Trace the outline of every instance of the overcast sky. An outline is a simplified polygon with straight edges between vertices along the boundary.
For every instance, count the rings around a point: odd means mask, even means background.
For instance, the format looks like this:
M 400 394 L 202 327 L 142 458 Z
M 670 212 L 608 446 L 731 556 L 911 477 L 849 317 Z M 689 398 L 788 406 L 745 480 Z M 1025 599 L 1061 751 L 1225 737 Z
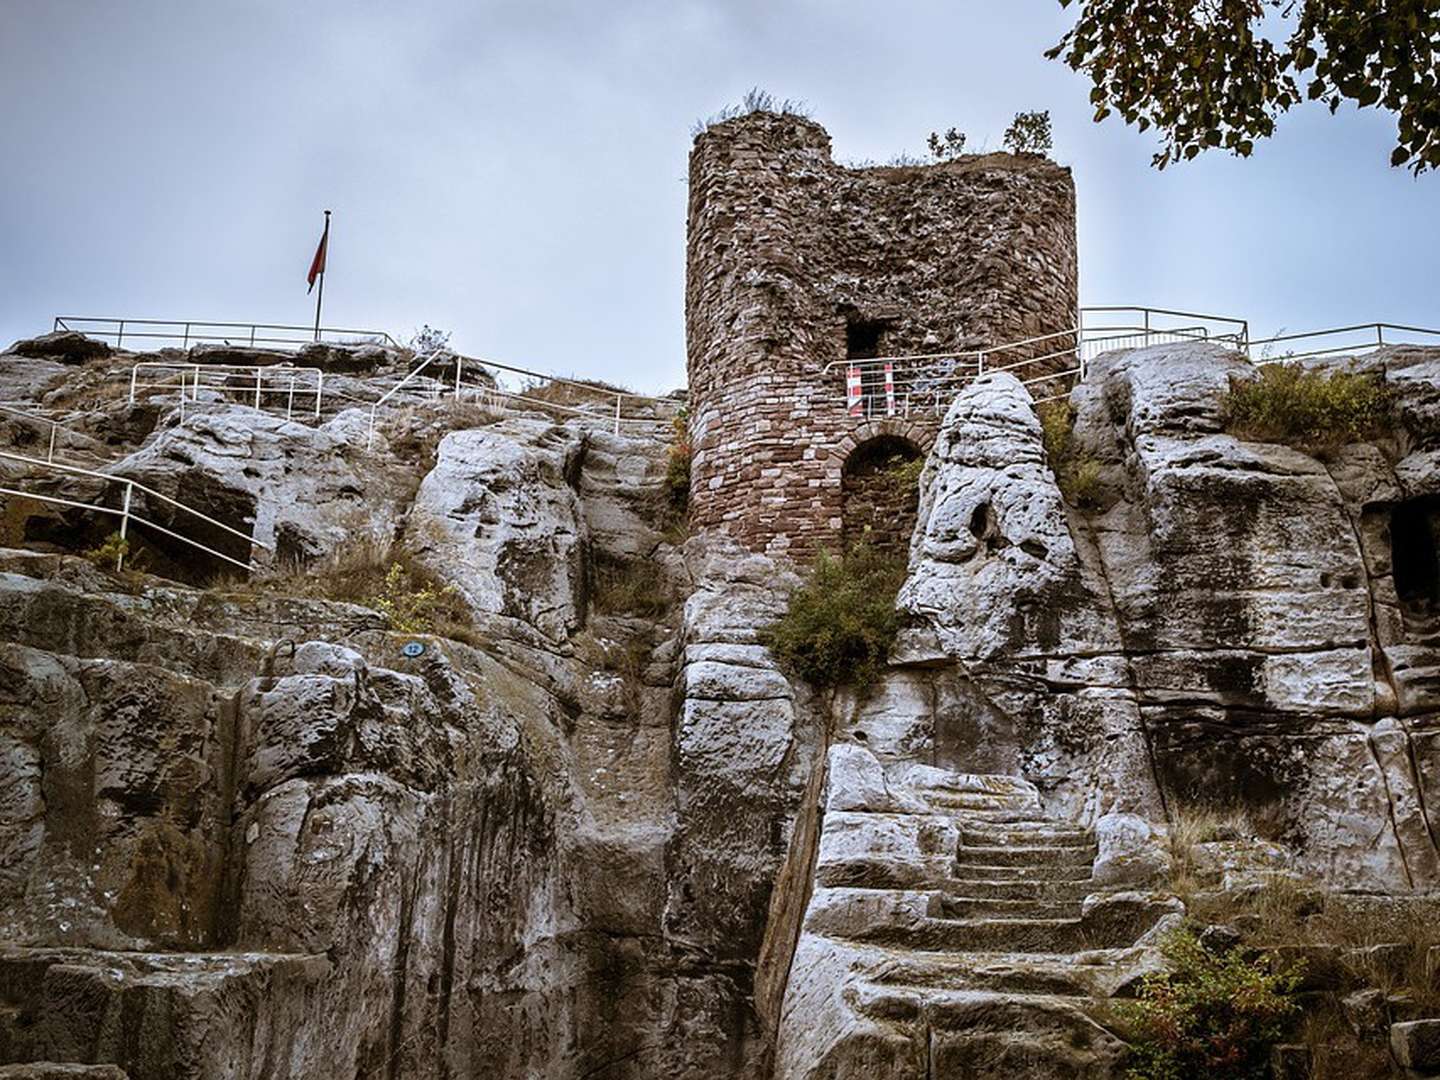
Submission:
M 323 3 L 197 0 L 0 0 L 0 343 L 47 330 L 56 314 L 308 323 L 314 311 L 303 280 L 327 206 L 335 211 L 325 324 L 384 329 L 407 339 L 423 322 L 451 330 L 462 352 L 661 390 L 684 382 L 683 292 L 686 159 L 695 120 L 736 100 L 753 84 L 807 102 L 843 159 L 887 159 L 899 151 L 923 152 L 926 133 L 953 125 L 994 149 L 1016 110 L 1049 109 L 1054 116 L 1057 160 L 1073 166 L 1078 187 L 1082 302 L 1153 305 L 1249 316 L 1257 330 L 1308 329 L 1370 320 L 1439 324 L 1440 175 L 1417 178 L 1387 166 L 1394 125 L 1387 114 L 1298 109 L 1248 162 L 1216 155 L 1160 173 L 1149 167 L 1154 140 L 1117 124 L 1090 122 L 1085 80 L 1041 55 L 1067 25 L 1056 0 L 856 3 L 842 0 L 714 0 Z

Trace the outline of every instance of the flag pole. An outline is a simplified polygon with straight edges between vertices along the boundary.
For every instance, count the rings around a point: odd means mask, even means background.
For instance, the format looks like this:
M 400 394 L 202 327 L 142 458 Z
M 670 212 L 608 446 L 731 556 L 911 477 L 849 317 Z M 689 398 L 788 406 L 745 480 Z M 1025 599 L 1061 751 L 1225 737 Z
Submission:
M 319 343 L 320 337 L 321 308 L 323 303 L 323 298 L 325 271 L 322 267 L 328 263 L 328 232 L 330 225 L 331 210 L 324 210 L 325 222 L 323 234 L 323 242 L 325 246 L 325 258 L 318 276 L 319 280 L 314 332 L 314 340 Z

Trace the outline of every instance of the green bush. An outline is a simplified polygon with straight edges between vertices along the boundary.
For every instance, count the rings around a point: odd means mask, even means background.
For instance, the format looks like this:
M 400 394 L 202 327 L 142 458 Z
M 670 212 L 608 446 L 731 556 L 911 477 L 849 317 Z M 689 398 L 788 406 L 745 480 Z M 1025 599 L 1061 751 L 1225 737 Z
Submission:
M 1053 147 L 1052 123 L 1049 111 L 1018 112 L 1004 135 L 1004 145 L 1010 152 L 1018 154 L 1047 155 Z
M 849 683 L 863 688 L 873 682 L 887 660 L 900 625 L 894 602 L 907 570 L 904 556 L 884 554 L 862 543 L 840 558 L 824 552 L 817 558 L 809 581 L 792 595 L 786 615 L 760 632 L 760 639 L 782 664 L 817 688 Z
M 83 552 L 83 557 L 99 569 L 111 572 L 118 572 L 131 552 L 130 542 L 117 531 L 112 533 L 97 546 Z
M 1073 438 L 1074 410 L 1067 400 L 1056 400 L 1039 404 L 1036 411 L 1042 427 L 1042 442 L 1050 465 L 1062 494 L 1071 504 L 1084 509 L 1098 509 L 1101 501 L 1100 464 L 1095 458 L 1080 451 Z
M 1389 425 L 1389 394 L 1378 379 L 1367 374 L 1307 370 L 1299 364 L 1279 363 L 1262 366 L 1256 379 L 1232 379 L 1225 405 L 1227 430 L 1239 437 L 1256 441 L 1284 443 L 1309 452 L 1324 452 L 1349 442 L 1366 440 L 1384 432 Z
M 404 634 L 456 636 L 447 632 L 449 625 L 456 620 L 468 620 L 469 615 L 453 584 L 441 585 L 428 575 L 417 571 L 408 561 L 396 561 L 391 563 L 376 594 L 366 597 L 364 603 L 384 615 L 392 630 Z
M 673 437 L 668 451 L 667 470 L 663 483 L 667 507 L 672 517 L 682 518 L 687 514 L 691 480 L 691 464 L 693 456 L 693 446 L 689 437 L 687 411 L 681 408 L 673 420 Z
M 1269 1075 L 1270 1049 L 1285 1036 L 1299 1010 L 1293 996 L 1301 977 L 1302 967 L 1280 968 L 1271 957 L 1238 947 L 1216 954 L 1204 948 L 1190 930 L 1180 930 L 1168 936 L 1160 946 L 1168 966 L 1164 972 L 1146 976 L 1138 1000 L 1116 1006 L 1117 1016 L 1129 1030 L 1131 1046 L 1126 1080 L 1265 1080 Z

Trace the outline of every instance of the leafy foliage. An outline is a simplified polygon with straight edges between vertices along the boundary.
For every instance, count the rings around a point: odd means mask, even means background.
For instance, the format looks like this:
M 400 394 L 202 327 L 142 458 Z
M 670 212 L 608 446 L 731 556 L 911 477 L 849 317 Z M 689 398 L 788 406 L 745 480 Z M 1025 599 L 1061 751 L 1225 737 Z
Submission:
M 1440 82 L 1440 5 L 1430 0 L 1244 0 L 1080 0 L 1077 24 L 1047 54 L 1090 76 L 1097 122 L 1114 112 L 1143 132 L 1153 126 L 1163 139 L 1156 166 L 1193 158 L 1215 146 L 1248 157 L 1256 140 L 1272 135 L 1277 116 L 1305 99 L 1323 101 L 1334 113 L 1344 101 L 1394 112 L 1398 129 L 1392 164 L 1410 163 L 1416 173 L 1440 166 L 1440 111 L 1435 104 Z M 1263 32 L 1269 26 L 1282 28 L 1289 36 L 1273 40 Z
M 927 145 L 932 156 L 936 161 L 945 162 L 956 160 L 965 153 L 966 135 L 952 126 L 942 135 L 932 131 L 927 140 Z
M 1126 1080 L 1264 1080 L 1269 1076 L 1269 1049 L 1284 1037 L 1299 1008 L 1293 996 L 1302 975 L 1302 966 L 1282 967 L 1269 956 L 1238 947 L 1216 954 L 1203 947 L 1192 932 L 1182 929 L 1168 936 L 1161 947 L 1168 969 L 1146 977 L 1138 1000 L 1117 1006 L 1118 1017 L 1131 1029 L 1131 1058 Z
M 1308 370 L 1298 364 L 1270 364 L 1261 368 L 1258 378 L 1251 380 L 1232 379 L 1226 403 L 1227 429 L 1238 436 L 1257 441 L 1285 443 L 1310 452 L 1324 452 L 1348 442 L 1361 441 L 1384 431 L 1389 421 L 1389 395 L 1378 379 L 1365 374 Z
M 1098 509 L 1101 494 L 1099 461 L 1081 451 L 1073 438 L 1074 414 L 1072 406 L 1066 400 L 1055 400 L 1038 405 L 1037 412 L 1042 428 L 1042 440 L 1046 455 L 1062 494 L 1071 504 L 1084 509 Z
M 839 559 L 823 551 L 817 559 L 809 581 L 791 595 L 788 611 L 780 620 L 761 630 L 760 639 L 783 664 L 816 687 L 825 687 L 848 683 L 864 688 L 875 680 L 888 657 L 900 625 L 894 602 L 906 575 L 904 556 L 886 555 L 862 542 Z
M 377 594 L 367 598 L 366 604 L 385 616 L 392 630 L 404 634 L 442 634 L 444 625 L 456 615 L 456 590 L 454 584 L 440 585 L 426 575 L 417 574 L 415 568 L 407 561 L 397 561 L 390 564 Z M 469 615 L 461 609 L 461 617 Z
M 117 573 L 131 552 L 130 542 L 117 531 L 112 533 L 98 545 L 84 552 L 82 556 L 99 569 Z
M 1050 115 L 1047 111 L 1020 112 L 1016 114 L 1012 123 L 1004 134 L 1004 144 L 1010 152 L 1020 154 L 1047 155 L 1053 147 L 1053 133 Z
M 688 413 L 682 408 L 674 418 L 672 440 L 668 451 L 667 468 L 663 484 L 667 508 L 671 517 L 683 519 L 688 510 L 693 452 L 693 445 L 690 439 L 688 425 Z

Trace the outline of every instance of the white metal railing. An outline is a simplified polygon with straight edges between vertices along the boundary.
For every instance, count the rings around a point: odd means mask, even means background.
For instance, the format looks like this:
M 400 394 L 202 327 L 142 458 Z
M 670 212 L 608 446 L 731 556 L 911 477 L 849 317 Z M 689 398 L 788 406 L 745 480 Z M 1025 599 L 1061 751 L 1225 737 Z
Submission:
M 1159 309 L 1129 308 L 1086 308 L 1087 319 L 1075 328 L 966 352 L 847 359 L 826 365 L 825 371 L 841 370 L 844 378 L 844 405 L 849 416 L 857 420 L 942 414 L 958 391 L 982 375 L 1002 371 L 1013 373 L 1041 401 L 1067 393 L 1070 385 L 1084 378 L 1089 363 L 1103 352 L 1176 341 L 1225 340 L 1241 346 L 1247 329 L 1244 321 Z
M 1080 325 L 1070 330 L 968 352 L 852 359 L 830 363 L 825 371 L 840 369 L 844 378 L 844 408 L 857 422 L 884 416 L 940 415 L 963 387 L 984 374 L 1006 370 L 1018 376 L 1038 403 L 1065 395 L 1076 381 L 1083 381 L 1094 358 L 1104 352 L 1181 341 L 1202 340 L 1229 344 L 1257 365 L 1330 356 L 1356 355 L 1382 347 L 1410 344 L 1440 346 L 1440 330 L 1389 323 L 1370 323 L 1252 340 L 1247 320 L 1154 308 L 1102 307 L 1083 309 Z
M 1246 341 L 1244 351 L 1251 362 L 1258 365 L 1337 355 L 1353 355 L 1385 347 L 1400 345 L 1440 346 L 1440 330 L 1386 323 L 1366 323 L 1318 331 L 1287 334 Z
M 305 412 L 320 417 L 324 385 L 324 372 L 317 367 L 297 367 L 287 364 L 250 367 L 145 361 L 131 366 L 129 384 L 129 403 L 134 404 L 140 391 L 176 392 L 183 411 L 185 401 L 199 402 L 202 390 L 241 395 L 258 410 L 266 403 L 275 406 L 284 402 L 286 419 L 293 419 L 297 400 Z
M 485 359 L 478 359 L 447 353 L 435 353 L 405 375 L 371 404 L 367 447 L 372 444 L 379 410 L 404 390 L 423 400 L 468 401 L 497 410 L 534 411 L 601 420 L 619 434 L 626 425 L 648 426 L 667 421 L 677 413 L 678 402 L 570 379 Z M 453 362 L 455 372 L 442 377 L 426 374 L 433 364 L 443 368 Z
M 133 495 L 137 491 L 236 537 L 250 547 L 273 552 L 273 548 L 249 534 L 224 523 L 134 480 L 86 468 L 33 458 L 0 450 L 0 460 L 15 462 L 28 467 L 97 479 L 107 483 L 122 485 L 121 508 L 82 502 L 54 495 L 0 486 L 1 494 L 120 517 L 119 536 L 126 540 L 131 522 L 146 527 L 248 572 L 255 570 L 253 561 L 244 562 L 142 516 L 133 507 Z M 123 569 L 124 547 L 117 553 L 116 570 Z
M 271 324 L 213 321 L 55 316 L 52 329 L 74 331 L 101 340 L 112 340 L 118 350 L 127 339 L 134 340 L 175 342 L 188 349 L 192 344 L 214 343 L 236 346 L 296 349 L 318 342 L 341 344 L 383 344 L 399 349 L 399 345 L 387 332 L 374 330 Z
M 88 464 L 106 464 L 121 455 L 100 453 L 95 449 L 96 440 L 73 430 L 50 417 L 38 414 L 33 407 L 21 408 L 16 405 L 29 403 L 0 403 L 0 416 L 24 422 L 40 430 L 41 438 L 45 445 L 45 461 L 52 464 L 58 452 L 71 458 L 83 457 L 89 459 Z

